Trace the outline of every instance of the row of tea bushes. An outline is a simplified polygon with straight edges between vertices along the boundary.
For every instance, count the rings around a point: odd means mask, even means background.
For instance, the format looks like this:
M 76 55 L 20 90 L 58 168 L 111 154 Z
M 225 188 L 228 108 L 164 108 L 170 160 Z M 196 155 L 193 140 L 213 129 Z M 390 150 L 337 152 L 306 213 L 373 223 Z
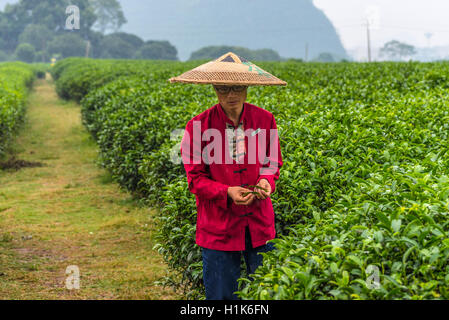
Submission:
M 174 86 L 166 80 L 184 70 L 177 70 L 175 64 L 172 70 L 159 70 L 145 76 L 127 76 L 111 82 L 96 90 L 93 90 L 81 100 L 81 110 L 83 123 L 98 143 L 100 150 L 99 164 L 110 171 L 114 180 L 140 198 L 148 205 L 160 208 L 160 213 L 157 220 L 157 247 L 172 271 L 173 277 L 168 277 L 165 282 L 185 289 L 191 298 L 203 295 L 202 278 L 202 267 L 200 263 L 200 252 L 194 241 L 195 227 L 195 198 L 184 185 L 185 175 L 182 165 L 171 162 L 171 153 L 174 147 L 176 151 L 179 138 L 171 140 L 172 132 L 177 129 L 183 130 L 187 121 L 204 109 L 203 105 L 214 105 L 215 95 L 209 86 Z M 166 189 L 179 184 L 183 187 L 176 189 L 183 194 L 183 198 L 176 196 L 173 202 L 173 193 Z
M 109 73 L 109 62 L 78 59 L 66 59 L 57 63 L 54 70 L 54 77 L 58 79 L 56 85 L 70 78 L 77 83 L 70 91 L 76 96 L 81 97 L 82 115 L 83 123 L 98 143 L 100 150 L 99 164 L 110 170 L 113 177 L 120 185 L 143 199 L 147 204 L 160 207 L 161 211 L 158 228 L 159 250 L 171 268 L 184 276 L 180 285 L 196 292 L 202 292 L 200 272 L 199 248 L 194 245 L 195 219 L 195 210 L 188 210 L 195 207 L 195 197 L 184 188 L 185 198 L 176 200 L 191 204 L 179 206 L 184 210 L 173 211 L 171 193 L 165 189 L 177 183 L 184 183 L 185 175 L 182 165 L 171 162 L 171 151 L 179 149 L 180 136 L 175 139 L 170 139 L 174 130 L 178 129 L 182 132 L 188 120 L 216 102 L 216 96 L 211 86 L 187 86 L 170 84 L 167 79 L 193 67 L 192 63 L 172 63 L 169 69 L 166 65 L 161 65 L 158 70 L 139 73 L 146 68 L 154 68 L 151 62 L 136 62 L 131 66 L 127 62 L 115 61 L 117 70 L 122 70 L 121 63 L 127 63 L 127 73 L 99 88 L 92 84 L 99 83 L 104 80 L 104 75 Z M 75 70 L 87 70 L 91 70 L 88 78 L 78 76 Z M 85 96 L 83 87 L 91 90 Z M 190 223 L 181 223 L 184 216 Z M 70 77 L 66 76 L 66 72 L 71 73 Z M 187 235 L 186 228 L 190 230 Z M 180 242 L 185 243 L 179 247 Z
M 284 162 L 276 192 L 272 197 L 276 216 L 277 250 L 265 255 L 264 264 L 254 275 L 254 282 L 243 278 L 240 295 L 245 299 L 284 299 L 447 298 L 448 225 L 444 218 L 448 213 L 448 111 L 447 78 L 449 63 L 372 63 L 306 64 L 290 62 L 286 63 L 260 63 L 261 67 L 290 83 L 286 88 L 266 87 L 250 87 L 247 100 L 274 113 L 278 125 Z M 187 290 L 192 298 L 203 295 L 200 251 L 194 242 L 196 212 L 194 196 L 188 192 L 183 166 L 170 161 L 171 151 L 179 148 L 179 139 L 170 139 L 174 129 L 182 129 L 190 118 L 217 103 L 211 86 L 176 85 L 167 83 L 168 78 L 194 67 L 190 64 L 175 63 L 164 65 L 144 74 L 135 73 L 84 93 L 82 77 L 76 77 L 76 70 L 84 67 L 74 63 L 71 72 L 82 101 L 83 122 L 99 143 L 102 164 L 110 170 L 118 183 L 154 205 L 160 205 L 157 248 L 176 275 L 174 284 Z M 90 62 L 89 83 L 103 83 L 103 61 Z M 141 62 L 136 62 L 135 67 L 142 69 Z
M 411 92 L 396 98 L 394 104 L 381 102 L 362 112 L 358 105 L 344 112 L 336 106 L 332 117 L 327 118 L 325 113 L 316 116 L 328 125 L 317 125 L 321 134 L 311 140 L 323 142 L 311 148 L 304 148 L 310 141 L 304 136 L 297 140 L 307 159 L 298 159 L 295 168 L 285 170 L 282 177 L 293 184 L 281 191 L 289 190 L 288 196 L 283 194 L 286 204 L 303 211 L 299 223 L 289 228 L 291 234 L 276 241 L 277 250 L 266 255 L 264 266 L 257 271 L 252 282 L 240 294 L 245 299 L 421 299 L 448 298 L 449 270 L 447 262 L 449 255 L 449 155 L 448 144 L 449 96 L 445 89 L 441 88 L 426 92 Z M 317 210 L 310 192 L 315 183 L 325 196 Z M 313 136 L 317 133 L 302 120 L 300 125 L 290 128 Z M 349 122 L 337 114 L 352 115 Z M 299 172 L 299 178 L 292 176 L 292 172 Z
M 46 74 L 51 72 L 51 64 L 49 63 L 33 63 L 31 65 L 38 79 L 44 79 L 46 78 Z
M 96 60 L 85 58 L 69 58 L 60 61 L 51 69 L 51 74 L 56 83 L 56 90 L 59 96 L 65 99 L 72 99 L 78 102 L 89 92 L 99 88 L 107 83 L 122 77 L 133 76 L 137 75 L 150 80 L 154 73 L 167 72 L 169 70 L 182 70 L 186 67 L 179 62 L 167 61 L 137 60 Z
M 15 134 L 18 128 L 23 121 L 26 107 L 26 100 L 28 92 L 31 87 L 37 71 L 31 67 L 31 66 L 21 62 L 6 62 L 4 63 L 0 63 L 0 157 L 4 156 L 5 150 L 11 139 Z
M 280 134 L 288 161 L 282 170 L 276 211 L 292 216 L 289 235 L 276 240 L 277 250 L 265 255 L 264 266 L 258 270 L 251 281 L 242 278 L 241 284 L 249 285 L 239 293 L 243 299 L 422 299 L 448 298 L 449 271 L 447 260 L 449 256 L 448 237 L 449 194 L 448 175 L 449 171 L 448 134 L 449 124 L 448 63 L 424 64 L 415 63 L 403 64 L 383 63 L 371 68 L 366 65 L 359 66 L 361 77 L 354 77 L 350 70 L 328 83 L 327 87 L 304 98 L 307 103 L 321 95 L 324 103 L 300 112 L 293 107 L 289 118 L 283 124 L 289 129 Z

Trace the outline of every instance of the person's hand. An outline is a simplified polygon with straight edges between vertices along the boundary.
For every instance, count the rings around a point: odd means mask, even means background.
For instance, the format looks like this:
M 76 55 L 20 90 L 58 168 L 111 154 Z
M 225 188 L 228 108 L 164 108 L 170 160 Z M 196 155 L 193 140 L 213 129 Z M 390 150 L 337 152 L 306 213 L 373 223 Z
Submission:
M 233 200 L 236 205 L 249 205 L 254 201 L 255 197 L 251 190 L 238 186 L 234 187 L 229 187 L 227 191 L 229 197 Z
M 265 199 L 271 195 L 271 186 L 268 181 L 267 179 L 261 179 L 256 186 L 258 186 L 261 188 L 254 188 L 254 191 L 258 193 L 256 195 L 257 199 Z

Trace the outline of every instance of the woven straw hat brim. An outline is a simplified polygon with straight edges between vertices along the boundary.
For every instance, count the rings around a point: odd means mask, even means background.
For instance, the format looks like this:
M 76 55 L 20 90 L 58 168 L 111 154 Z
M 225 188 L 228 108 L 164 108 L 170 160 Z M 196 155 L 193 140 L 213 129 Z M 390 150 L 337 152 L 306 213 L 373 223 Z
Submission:
M 178 76 L 168 79 L 171 83 L 176 82 L 198 84 L 233 85 L 277 85 L 284 86 L 288 84 L 243 58 L 242 58 L 230 52 L 217 59 L 199 66 Z

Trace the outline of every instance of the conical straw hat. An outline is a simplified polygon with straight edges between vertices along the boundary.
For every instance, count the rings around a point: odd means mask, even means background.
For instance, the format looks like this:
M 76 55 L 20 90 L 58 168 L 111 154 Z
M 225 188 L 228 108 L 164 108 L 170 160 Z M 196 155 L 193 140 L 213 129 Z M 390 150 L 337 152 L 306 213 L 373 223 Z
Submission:
M 233 85 L 287 85 L 287 82 L 281 80 L 245 59 L 231 52 L 228 52 L 217 59 L 199 66 L 178 76 L 168 79 L 171 83 L 176 82 L 200 84 Z

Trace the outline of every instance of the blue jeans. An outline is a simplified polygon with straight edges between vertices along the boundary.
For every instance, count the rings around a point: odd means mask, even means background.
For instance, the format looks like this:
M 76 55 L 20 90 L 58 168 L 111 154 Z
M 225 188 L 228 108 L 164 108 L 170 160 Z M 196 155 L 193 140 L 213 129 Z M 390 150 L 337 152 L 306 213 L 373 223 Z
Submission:
M 234 292 L 238 290 L 238 284 L 237 280 L 240 276 L 240 265 L 242 252 L 244 258 L 248 275 L 254 273 L 258 266 L 262 265 L 263 257 L 258 252 L 267 252 L 274 249 L 274 245 L 270 243 L 255 248 L 252 247 L 248 226 L 245 231 L 245 251 L 221 251 L 204 248 L 202 248 L 203 268 L 203 280 L 206 291 L 206 300 L 239 300 Z

